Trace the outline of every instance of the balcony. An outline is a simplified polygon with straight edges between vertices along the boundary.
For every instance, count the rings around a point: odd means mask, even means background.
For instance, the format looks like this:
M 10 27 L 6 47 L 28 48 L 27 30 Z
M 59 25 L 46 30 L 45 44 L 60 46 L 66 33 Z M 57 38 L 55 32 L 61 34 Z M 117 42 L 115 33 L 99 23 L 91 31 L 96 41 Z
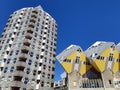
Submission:
M 25 67 L 21 66 L 17 66 L 16 69 L 18 71 L 24 71 Z
M 26 33 L 25 37 L 33 38 L 31 37 L 34 36 L 30 33 Z
M 23 70 L 19 70 L 19 69 L 15 71 L 14 74 L 16 76 L 25 76 L 26 75 L 23 68 Z M 19 67 L 21 66 L 16 66 Z
M 21 52 L 22 53 L 25 55 L 26 54 L 28 54 L 29 50 L 25 49 L 22 49 Z
M 33 31 L 31 30 L 27 30 L 27 33 L 33 34 Z
M 30 28 L 34 28 L 35 27 L 33 23 L 30 23 L 29 26 Z
M 38 14 L 38 12 L 34 10 L 34 11 L 31 12 L 37 14 Z
M 34 14 L 32 14 L 31 17 L 32 18 L 36 19 L 38 17 Z
M 23 85 L 25 84 L 21 81 L 13 81 L 10 83 L 11 89 L 9 90 L 20 90 L 20 87 L 19 86 L 25 87 L 27 85 Z
M 27 46 L 22 46 L 21 49 L 22 50 L 27 49 L 25 50 L 29 50 L 29 47 Z
M 31 40 L 33 38 L 30 36 L 25 36 L 25 38 Z
M 12 87 L 11 86 L 11 90 L 20 90 L 20 87 L 14 87 L 16 86 Z M 16 83 L 15 81 L 14 85 Z
M 22 44 L 29 47 L 30 45 L 30 43 L 29 42 L 25 42 Z
M 24 39 L 23 42 L 29 42 L 30 44 L 31 40 L 27 39 Z
M 27 58 L 25 54 L 20 54 L 19 59 L 19 61 L 26 62 Z
M 21 81 L 22 80 L 22 76 L 14 76 L 14 81 Z
M 35 21 L 32 17 L 30 20 L 30 22 L 35 23 Z

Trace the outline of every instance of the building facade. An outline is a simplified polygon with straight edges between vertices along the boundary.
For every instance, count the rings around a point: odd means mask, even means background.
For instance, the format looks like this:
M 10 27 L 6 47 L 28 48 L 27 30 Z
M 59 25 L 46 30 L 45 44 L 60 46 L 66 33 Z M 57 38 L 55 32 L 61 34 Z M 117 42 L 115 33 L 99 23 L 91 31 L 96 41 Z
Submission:
M 118 73 L 120 69 L 120 44 L 116 45 L 112 42 L 106 42 L 100 41 L 102 42 L 97 42 L 92 45 L 84 52 L 81 48 L 81 47 L 74 45 L 72 45 L 67 48 L 56 57 L 59 61 L 65 70 L 68 74 L 68 80 L 67 84 L 68 90 L 118 90 L 120 89 L 119 85 L 120 85 L 119 79 L 120 81 L 120 76 L 118 79 L 118 77 L 120 74 Z
M 54 90 L 68 90 L 67 83 L 67 79 L 68 81 L 67 77 L 67 73 L 65 72 L 64 71 L 61 75 L 62 80 L 56 81 L 54 83 Z
M 57 29 L 57 25 L 55 20 L 46 12 L 39 6 L 37 7 L 32 7 L 24 8 L 14 12 L 15 13 L 11 14 L 9 19 L 7 23 L 1 38 L 0 39 L 0 90 L 53 90 L 54 84 L 54 75 L 55 65 L 56 47 Z

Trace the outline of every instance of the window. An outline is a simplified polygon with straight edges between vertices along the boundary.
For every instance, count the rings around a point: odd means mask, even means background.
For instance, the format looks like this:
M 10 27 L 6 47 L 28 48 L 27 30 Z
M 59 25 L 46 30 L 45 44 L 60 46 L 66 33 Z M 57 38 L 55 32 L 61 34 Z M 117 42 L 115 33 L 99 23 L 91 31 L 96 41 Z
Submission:
M 54 83 L 51 83 L 51 87 L 55 86 L 54 85 Z
M 37 33 L 36 32 L 34 36 L 37 37 Z
M 42 88 L 44 86 L 44 82 L 42 80 L 41 85 Z
M 40 36 L 40 40 L 42 40 L 42 36 Z
M 52 51 L 52 47 L 50 47 L 50 51 Z
M 2 46 L 0 46 L 0 51 L 2 48 Z
M 109 84 L 112 84 L 111 80 L 109 80 Z
M 37 84 L 39 84 L 40 80 L 37 80 Z
M 27 74 L 31 73 L 30 72 L 30 68 L 27 68 L 26 71 Z
M 46 69 L 46 65 L 43 65 L 43 69 Z M 41 63 L 40 62 L 40 64 L 41 64 Z
M 48 74 L 48 79 L 50 79 L 50 74 Z
M 14 80 L 17 81 L 21 81 L 22 79 L 22 77 L 20 76 L 14 76 Z
M 41 74 L 41 71 L 38 71 L 38 74 Z
M 10 59 L 9 58 L 6 62 L 8 65 L 10 63 Z
M 29 80 L 26 76 L 23 81 L 25 85 L 26 84 L 30 81 Z
M 23 88 L 23 90 L 26 90 L 26 88 Z
M 19 87 L 11 87 L 11 90 L 19 90 L 21 88 Z
M 74 81 L 73 84 L 74 87 L 78 86 L 77 85 L 76 81 Z
M 52 61 L 53 64 L 55 64 L 55 61 Z
M 33 52 L 30 52 L 30 56 L 33 57 L 34 53 L 33 55 Z
M 11 57 L 13 55 L 13 51 L 11 51 L 10 54 Z
M 9 40 L 8 38 L 7 43 L 9 43 L 10 39 Z
M 10 72 L 13 72 L 14 71 L 14 67 L 12 66 L 10 70 Z
M 46 49 L 48 49 L 48 45 L 46 45 Z
M 17 65 L 16 70 L 20 71 L 24 71 L 24 68 L 26 68 L 22 66 L 18 66 Z
M 4 73 L 6 73 L 8 69 L 8 67 L 5 67 L 4 69 Z
M 5 39 L 7 37 L 7 33 L 4 37 Z
M 18 58 L 14 58 L 13 61 L 13 63 L 16 63 L 17 59 Z
M 20 48 L 21 44 L 20 42 L 18 45 L 18 48 Z
M 37 33 L 39 29 L 37 27 L 36 29 Z
M 51 66 L 49 66 L 48 69 L 49 72 L 51 70 Z
M 10 33 L 9 36 L 10 38 L 12 35 L 12 33 Z
M 4 49 L 7 49 L 7 45 L 5 45 Z
M 3 44 L 5 40 L 3 40 L 2 43 Z
M 38 64 L 38 63 L 36 61 L 34 64 L 36 68 Z
M 39 59 L 39 54 L 36 54 L 36 59 Z
M 42 63 L 39 63 L 39 66 L 42 66 Z
M 43 77 L 45 77 L 45 73 L 43 71 L 42 76 Z
M 81 57 L 76 57 L 75 63 L 79 63 L 79 58 Z
M 33 73 L 34 77 L 36 74 L 36 70 L 34 70 Z
M 17 36 L 19 36 L 20 32 L 17 32 Z
M 52 60 L 50 58 L 49 60 L 49 64 L 50 64 Z
M 56 68 L 52 67 L 52 71 L 56 70 L 54 69 Z
M 32 60 L 29 60 L 28 63 L 30 66 L 32 64 Z
M 23 36 L 25 33 L 25 31 L 23 31 L 22 34 Z
M 45 62 L 47 62 L 47 58 L 46 57 L 44 58 Z
M 19 54 L 19 50 L 17 50 L 16 53 L 17 56 Z
M 34 38 L 33 43 L 36 43 L 36 39 L 35 40 Z

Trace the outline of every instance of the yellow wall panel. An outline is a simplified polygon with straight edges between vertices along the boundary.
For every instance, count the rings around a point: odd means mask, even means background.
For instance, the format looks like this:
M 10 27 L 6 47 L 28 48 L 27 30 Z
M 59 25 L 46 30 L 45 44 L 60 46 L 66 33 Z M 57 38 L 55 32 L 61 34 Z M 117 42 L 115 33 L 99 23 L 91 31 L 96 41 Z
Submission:
M 86 71 L 86 72 L 92 68 L 92 65 L 85 65 L 87 66 Z
M 100 56 L 109 57 L 110 51 L 110 47 L 108 48 L 100 54 Z
M 63 61 L 62 65 L 67 73 L 71 73 L 72 71 L 72 63 L 64 62 Z
M 114 50 L 113 58 L 118 59 L 119 57 L 119 53 L 117 49 Z
M 103 72 L 105 69 L 106 61 L 102 60 L 96 60 L 92 62 L 92 64 L 97 71 L 99 72 Z
M 117 73 L 119 69 L 119 63 L 117 62 L 115 62 L 113 68 L 113 73 Z
M 99 68 L 98 67 L 94 61 L 92 61 L 92 64 L 97 71 L 100 72 Z
M 81 51 L 80 56 L 80 60 L 82 61 L 86 61 L 87 58 L 86 57 L 83 51 L 82 53 Z
M 76 60 L 77 51 L 74 51 L 74 52 L 70 54 L 67 58 L 67 59 Z
M 80 74 L 82 75 L 86 73 L 86 65 L 82 64 L 80 67 Z
M 89 70 L 91 70 L 89 69 L 93 66 L 89 65 L 84 65 L 83 63 L 80 67 L 80 74 L 83 75 Z

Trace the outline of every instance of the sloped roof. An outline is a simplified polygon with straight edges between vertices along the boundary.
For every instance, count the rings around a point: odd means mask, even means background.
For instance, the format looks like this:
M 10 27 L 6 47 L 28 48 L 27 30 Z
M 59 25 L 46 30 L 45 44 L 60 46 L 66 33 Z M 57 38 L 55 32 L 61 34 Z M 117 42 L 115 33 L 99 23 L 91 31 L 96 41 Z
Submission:
M 85 52 L 86 56 L 89 58 L 94 59 L 95 58 L 103 52 L 104 50 L 113 45 L 116 45 L 112 42 L 106 42 L 102 41 L 98 41 L 96 42 L 88 48 Z
M 80 49 L 82 50 L 79 46 L 75 45 L 70 45 L 69 47 L 64 50 L 64 51 L 57 55 L 59 56 L 56 56 L 57 59 L 61 64 L 65 58 L 66 59 L 73 51 Z
M 120 44 L 119 42 L 116 46 L 116 47 L 120 54 Z

